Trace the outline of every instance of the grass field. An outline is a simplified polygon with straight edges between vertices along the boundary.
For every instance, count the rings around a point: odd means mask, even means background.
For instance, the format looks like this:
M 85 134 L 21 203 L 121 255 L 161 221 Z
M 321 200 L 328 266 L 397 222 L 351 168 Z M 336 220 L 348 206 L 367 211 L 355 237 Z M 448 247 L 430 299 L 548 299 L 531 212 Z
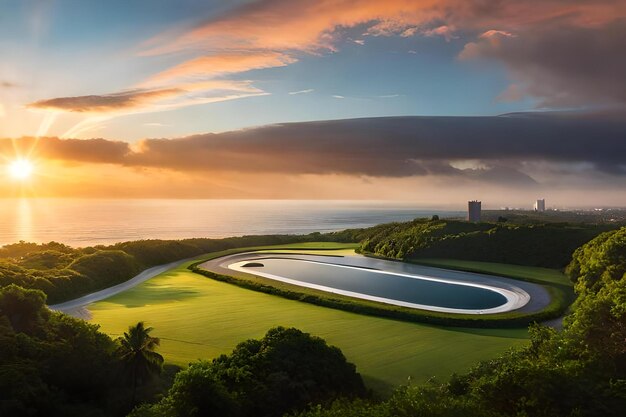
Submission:
M 407 382 L 409 375 L 415 381 L 422 381 L 434 376 L 444 379 L 454 372 L 464 371 L 480 360 L 494 357 L 511 347 L 525 343 L 527 333 L 525 329 L 468 329 L 444 328 L 360 315 L 312 305 L 244 289 L 212 280 L 188 271 L 187 264 L 158 276 L 130 290 L 89 306 L 93 316 L 91 321 L 101 325 L 101 329 L 112 336 L 118 336 L 131 324 L 141 320 L 155 328 L 154 334 L 162 339 L 160 351 L 170 363 L 184 365 L 199 358 L 208 359 L 230 351 L 238 342 L 250 338 L 259 338 L 270 328 L 278 325 L 295 327 L 323 338 L 342 349 L 347 358 L 356 364 L 369 386 L 382 392 L 393 386 Z M 347 248 L 332 243 L 324 248 Z M 304 247 L 300 244 L 291 247 Z
M 556 284 L 571 287 L 573 287 L 571 280 L 564 274 L 558 270 L 546 268 L 494 263 L 462 260 L 450 259 L 422 259 L 413 259 L 412 262 L 430 266 L 445 268 L 456 269 L 471 272 L 484 273 L 504 276 L 546 284 Z

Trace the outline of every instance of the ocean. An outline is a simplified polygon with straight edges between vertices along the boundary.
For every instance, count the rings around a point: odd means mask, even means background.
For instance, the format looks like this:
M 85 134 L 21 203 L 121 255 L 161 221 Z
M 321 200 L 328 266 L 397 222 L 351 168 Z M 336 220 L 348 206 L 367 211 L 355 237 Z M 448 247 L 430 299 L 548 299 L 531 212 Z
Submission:
M 6 199 L 0 201 L 0 245 L 17 242 L 21 240 L 40 243 L 54 241 L 80 247 L 142 239 L 177 239 L 197 237 L 215 238 L 257 234 L 304 234 L 316 231 L 324 232 L 364 227 L 387 222 L 412 220 L 417 217 L 429 217 L 436 214 L 443 218 L 463 216 L 463 212 L 418 208 L 403 202 L 303 200 L 202 200 L 150 199 Z

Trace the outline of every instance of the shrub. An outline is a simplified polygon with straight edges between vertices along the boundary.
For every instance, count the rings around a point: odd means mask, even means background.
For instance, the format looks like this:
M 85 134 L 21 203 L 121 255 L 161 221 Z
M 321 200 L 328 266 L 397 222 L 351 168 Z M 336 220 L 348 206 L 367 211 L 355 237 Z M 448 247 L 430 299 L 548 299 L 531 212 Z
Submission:
M 354 365 L 348 362 L 338 348 L 327 345 L 324 340 L 295 329 L 278 327 L 270 330 L 261 340 L 248 340 L 238 344 L 230 355 L 222 355 L 211 362 L 201 361 L 191 364 L 189 368 L 177 374 L 175 381 L 167 396 L 159 403 L 152 406 L 139 408 L 131 415 L 135 417 L 163 415 L 184 417 L 203 416 L 251 416 L 259 417 L 282 416 L 285 412 L 302 409 L 311 403 L 323 403 L 340 396 L 352 397 L 365 395 L 363 382 Z

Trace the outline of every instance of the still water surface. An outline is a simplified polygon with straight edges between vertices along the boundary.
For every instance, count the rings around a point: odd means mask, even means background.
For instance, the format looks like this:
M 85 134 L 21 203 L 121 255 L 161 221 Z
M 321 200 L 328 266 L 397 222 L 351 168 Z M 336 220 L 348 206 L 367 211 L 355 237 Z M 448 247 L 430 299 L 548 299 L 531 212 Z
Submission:
M 74 246 L 85 246 L 148 238 L 175 239 L 195 237 L 209 237 L 214 238 L 252 234 L 300 234 L 318 231 L 323 232 L 362 227 L 393 221 L 404 221 L 437 214 L 443 217 L 462 216 L 462 212 L 420 209 L 407 203 L 364 201 L 247 200 L 147 200 L 51 199 L 0 199 L 0 245 L 16 242 L 20 240 L 39 242 L 58 241 Z
M 263 258 L 254 261 L 260 262 L 263 266 L 252 263 L 247 263 L 252 266 L 244 267 L 247 272 L 259 274 L 270 274 L 279 277 L 287 277 L 299 283 L 326 287 L 326 288 L 408 303 L 451 309 L 484 310 L 501 306 L 507 302 L 507 298 L 501 294 L 489 289 L 447 282 L 440 280 L 376 270 L 352 267 L 343 267 L 335 264 L 282 258 Z

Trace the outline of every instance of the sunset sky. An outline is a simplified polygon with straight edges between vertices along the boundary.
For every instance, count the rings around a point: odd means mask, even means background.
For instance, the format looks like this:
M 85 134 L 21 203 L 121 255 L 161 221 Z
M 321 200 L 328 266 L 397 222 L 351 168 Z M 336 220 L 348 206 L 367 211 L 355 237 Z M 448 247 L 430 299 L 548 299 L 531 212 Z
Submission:
M 0 0 L 0 151 L 8 172 L 0 185 L 0 196 L 108 197 L 364 199 L 407 200 L 426 206 L 461 206 L 467 199 L 480 198 L 491 206 L 531 204 L 534 198 L 544 197 L 557 206 L 626 206 L 626 0 L 280 0 L 252 1 L 146 0 L 142 1 Z M 9 166 L 21 158 L 32 164 L 33 172 L 24 178 L 10 174 Z

